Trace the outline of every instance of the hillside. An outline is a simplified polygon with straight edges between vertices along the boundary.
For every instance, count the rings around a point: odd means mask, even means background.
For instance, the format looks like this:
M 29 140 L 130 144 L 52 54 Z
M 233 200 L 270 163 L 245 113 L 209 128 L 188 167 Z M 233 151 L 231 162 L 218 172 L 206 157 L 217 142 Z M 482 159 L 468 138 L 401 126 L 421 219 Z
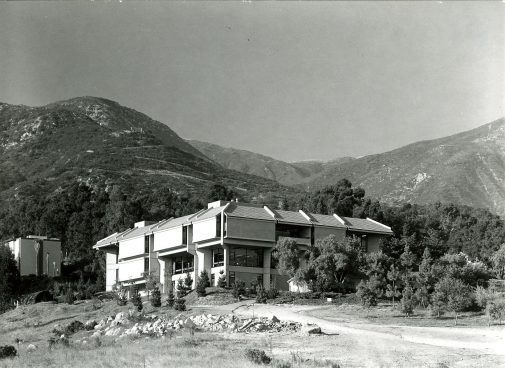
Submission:
M 245 150 L 220 146 L 215 144 L 194 140 L 186 141 L 206 156 L 226 168 L 274 180 L 284 185 L 294 185 L 299 184 L 322 172 L 329 167 L 345 162 L 354 160 L 348 157 L 325 162 L 321 161 L 305 161 L 289 163 L 267 156 Z
M 391 204 L 406 202 L 423 204 L 439 201 L 485 208 L 505 217 L 505 119 L 500 119 L 475 129 L 444 138 L 414 143 L 389 152 L 357 158 L 343 158 L 327 162 L 313 161 L 288 163 L 247 151 L 242 151 L 201 142 L 189 141 L 192 145 L 209 157 L 225 167 L 270 178 L 286 185 L 296 185 L 311 189 L 334 183 L 343 178 L 347 178 L 355 185 L 363 187 L 368 195 Z
M 54 103 L 40 107 L 31 107 L 0 103 L 0 199 L 12 198 L 31 190 L 55 190 L 77 180 L 93 184 L 120 184 L 125 188 L 145 189 L 163 184 L 177 191 L 198 191 L 213 182 L 222 182 L 226 185 L 234 188 L 248 198 L 272 193 L 292 191 L 272 181 L 226 169 L 210 160 L 182 139 L 166 125 L 136 111 L 109 100 L 93 97 L 82 97 Z

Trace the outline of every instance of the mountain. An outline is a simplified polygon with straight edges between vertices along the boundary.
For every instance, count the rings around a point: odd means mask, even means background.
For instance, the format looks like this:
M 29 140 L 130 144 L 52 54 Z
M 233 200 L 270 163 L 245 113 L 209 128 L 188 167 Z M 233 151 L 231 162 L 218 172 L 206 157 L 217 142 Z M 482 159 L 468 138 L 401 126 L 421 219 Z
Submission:
M 347 178 L 355 185 L 363 186 L 368 195 L 389 203 L 411 202 L 416 203 L 449 202 L 483 208 L 487 208 L 501 216 L 505 216 L 505 117 L 498 120 L 469 131 L 438 139 L 414 143 L 389 152 L 364 157 L 336 165 L 319 173 L 305 181 L 306 186 L 314 187 L 333 183 L 340 178 Z
M 233 148 L 225 147 L 210 143 L 196 140 L 188 140 L 186 141 L 206 156 L 226 168 L 274 180 L 284 185 L 294 185 L 299 184 L 322 172 L 329 167 L 345 162 L 353 160 L 354 159 L 349 157 L 341 158 L 326 162 L 320 161 L 305 161 L 289 163 L 256 153 L 250 151 Z
M 136 191 L 166 184 L 176 191 L 200 191 L 213 182 L 220 182 L 242 193 L 248 199 L 270 193 L 293 192 L 273 181 L 226 169 L 209 159 L 179 136 L 166 125 L 132 109 L 120 105 L 113 101 L 95 97 L 82 97 L 53 103 L 40 107 L 32 107 L 0 103 L 0 199 L 7 199 L 41 190 L 55 191 L 73 181 L 107 185 L 120 184 Z
M 505 217 L 505 117 L 475 129 L 439 139 L 417 142 L 392 151 L 358 158 L 343 158 L 325 162 L 311 161 L 288 163 L 254 153 L 230 148 L 226 148 L 202 142 L 190 141 L 193 146 L 215 161 L 226 167 L 276 180 L 281 183 L 311 189 L 336 183 L 339 179 L 347 178 L 355 185 L 363 187 L 369 196 L 391 204 L 407 202 L 423 204 L 437 202 L 453 203 L 488 209 Z

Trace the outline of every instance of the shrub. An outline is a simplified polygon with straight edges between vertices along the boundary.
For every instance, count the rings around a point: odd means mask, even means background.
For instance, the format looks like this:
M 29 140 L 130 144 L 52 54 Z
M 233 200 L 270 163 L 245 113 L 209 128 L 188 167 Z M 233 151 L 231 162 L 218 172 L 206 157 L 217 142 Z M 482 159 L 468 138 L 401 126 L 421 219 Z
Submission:
M 217 282 L 217 286 L 221 288 L 225 288 L 227 285 L 226 281 L 226 277 L 223 270 L 222 269 L 219 273 L 220 275 Z
M 185 296 L 186 296 L 188 290 L 187 289 L 184 282 L 184 279 L 180 278 L 179 277 L 177 284 L 176 292 L 177 296 L 177 298 L 181 298 Z
M 74 293 L 70 287 L 69 287 L 66 294 L 65 295 L 65 299 L 64 299 L 66 303 L 70 305 L 74 304 L 74 303 L 76 299 Z
M 232 293 L 234 298 L 239 299 L 240 295 L 245 293 L 245 282 L 241 280 L 237 279 L 234 283 L 233 285 L 233 289 Z
M 17 355 L 17 351 L 14 346 L 8 345 L 4 346 L 0 346 L 0 359 L 16 357 Z
M 267 299 L 267 294 L 263 288 L 262 287 L 258 287 L 257 289 L 256 298 L 256 302 L 259 303 L 266 303 Z
M 268 299 L 274 299 L 278 297 L 279 296 L 279 292 L 276 288 L 272 287 L 270 289 L 266 291 L 266 295 Z
M 247 349 L 245 353 L 245 357 L 250 361 L 256 364 L 268 364 L 271 362 L 271 358 L 266 354 L 264 350 L 254 349 Z
M 498 299 L 490 301 L 489 301 L 486 307 L 486 314 L 487 314 L 490 321 L 493 320 L 498 320 L 500 325 L 501 325 L 503 319 L 505 319 L 505 300 L 503 299 Z
M 64 330 L 64 334 L 66 335 L 70 335 L 81 330 L 84 330 L 85 328 L 84 324 L 82 322 L 75 320 L 76 321 L 72 321 Z
M 155 286 L 153 289 L 151 297 L 151 305 L 154 307 L 160 307 L 161 305 L 161 293 L 158 286 Z
M 190 273 L 186 273 L 186 277 L 184 279 L 184 284 L 186 292 L 188 292 L 192 290 L 193 280 Z
M 412 287 L 408 284 L 407 284 L 404 289 L 402 293 L 401 305 L 401 309 L 402 313 L 406 314 L 408 318 L 412 313 L 413 313 L 415 301 L 414 300 L 414 293 Z
M 174 306 L 175 301 L 175 297 L 173 291 L 174 290 L 169 290 L 168 295 L 167 302 L 167 306 L 171 308 L 175 307 Z
M 118 306 L 122 306 L 126 305 L 128 300 L 127 295 L 126 289 L 121 288 L 121 289 L 117 291 L 115 295 L 115 299 L 117 303 Z
M 358 284 L 357 288 L 357 292 L 356 294 L 359 298 L 361 302 L 364 306 L 368 308 L 372 306 L 376 306 L 378 299 L 381 294 L 380 283 L 373 275 L 368 281 L 364 282 L 363 280 Z
M 137 289 L 134 289 L 133 294 L 131 298 L 131 303 L 136 307 L 139 312 L 141 312 L 143 308 L 142 300 L 140 295 Z
M 175 299 L 175 302 L 174 309 L 178 311 L 185 311 L 186 309 L 186 300 L 181 298 L 177 298 L 179 299 Z
M 196 291 L 199 297 L 204 297 L 206 294 L 206 287 L 210 287 L 210 282 L 207 271 L 203 270 L 200 274 L 196 287 Z

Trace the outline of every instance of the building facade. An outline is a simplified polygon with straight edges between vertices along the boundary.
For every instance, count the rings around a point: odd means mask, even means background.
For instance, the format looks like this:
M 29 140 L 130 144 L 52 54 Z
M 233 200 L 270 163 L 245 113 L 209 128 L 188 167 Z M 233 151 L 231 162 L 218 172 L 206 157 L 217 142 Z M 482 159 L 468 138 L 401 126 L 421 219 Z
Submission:
M 289 290 L 289 277 L 280 273 L 275 267 L 271 252 L 279 239 L 286 238 L 294 239 L 301 250 L 332 234 L 340 238 L 354 235 L 360 237 L 363 248 L 369 252 L 378 250 L 381 237 L 392 235 L 391 228 L 370 219 L 361 219 L 308 213 L 301 210 L 297 212 L 293 211 L 274 210 L 269 207 L 236 202 L 218 201 L 208 204 L 208 208 L 191 215 L 152 223 L 144 221 L 121 233 L 116 233 L 97 242 L 93 247 L 104 251 L 106 255 L 106 289 L 111 290 L 116 283 L 138 284 L 141 288 L 145 282 L 144 275 L 151 274 L 160 282 L 164 293 L 174 288 L 178 280 L 190 273 L 195 287 L 197 276 L 203 270 L 207 270 L 212 285 L 216 285 L 220 276 L 224 275 L 229 286 L 238 278 L 248 285 L 258 284 L 267 289 L 272 285 L 280 290 Z
M 59 239 L 42 236 L 37 236 L 31 235 L 26 237 L 7 241 L 7 244 L 14 255 L 21 276 L 30 275 L 34 275 L 38 276 L 45 275 L 52 277 L 61 276 L 61 264 L 62 260 L 61 243 Z

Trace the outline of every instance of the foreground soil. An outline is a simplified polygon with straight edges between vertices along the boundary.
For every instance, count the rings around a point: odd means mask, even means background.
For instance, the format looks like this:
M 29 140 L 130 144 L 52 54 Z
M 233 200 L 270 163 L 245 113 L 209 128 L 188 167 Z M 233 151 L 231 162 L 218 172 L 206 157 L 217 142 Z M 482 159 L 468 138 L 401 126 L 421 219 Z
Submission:
M 84 346 L 71 342 L 70 347 L 48 350 L 48 342 L 55 324 L 64 325 L 76 320 L 83 322 L 90 319 L 99 319 L 122 312 L 127 313 L 130 306 L 119 307 L 113 302 L 106 302 L 97 306 L 90 302 L 80 302 L 74 305 L 43 303 L 24 307 L 0 315 L 0 345 L 15 345 L 15 339 L 23 339 L 18 348 L 20 356 L 12 360 L 0 360 L 0 367 L 176 367 L 190 367 L 204 364 L 208 367 L 251 367 L 255 365 L 244 358 L 244 351 L 248 348 L 259 348 L 278 361 L 290 363 L 292 367 L 419 367 L 505 367 L 505 326 L 437 327 L 409 326 L 409 320 L 393 324 L 388 318 L 382 323 L 376 319 L 371 323 L 357 312 L 354 318 L 351 306 L 343 312 L 341 307 L 333 306 L 259 305 L 249 301 L 224 305 L 206 305 L 201 300 L 197 305 L 190 305 L 186 315 L 206 313 L 219 314 L 234 314 L 242 318 L 277 316 L 281 321 L 295 321 L 303 324 L 314 323 L 321 327 L 323 334 L 310 336 L 300 333 L 285 333 L 255 332 L 251 333 L 203 332 L 192 335 L 183 330 L 168 338 L 147 338 L 119 341 L 105 337 L 98 342 Z M 145 304 L 146 313 L 154 313 L 171 318 L 176 313 L 165 307 L 154 309 Z M 36 351 L 28 352 L 27 347 L 30 343 L 38 346 Z

